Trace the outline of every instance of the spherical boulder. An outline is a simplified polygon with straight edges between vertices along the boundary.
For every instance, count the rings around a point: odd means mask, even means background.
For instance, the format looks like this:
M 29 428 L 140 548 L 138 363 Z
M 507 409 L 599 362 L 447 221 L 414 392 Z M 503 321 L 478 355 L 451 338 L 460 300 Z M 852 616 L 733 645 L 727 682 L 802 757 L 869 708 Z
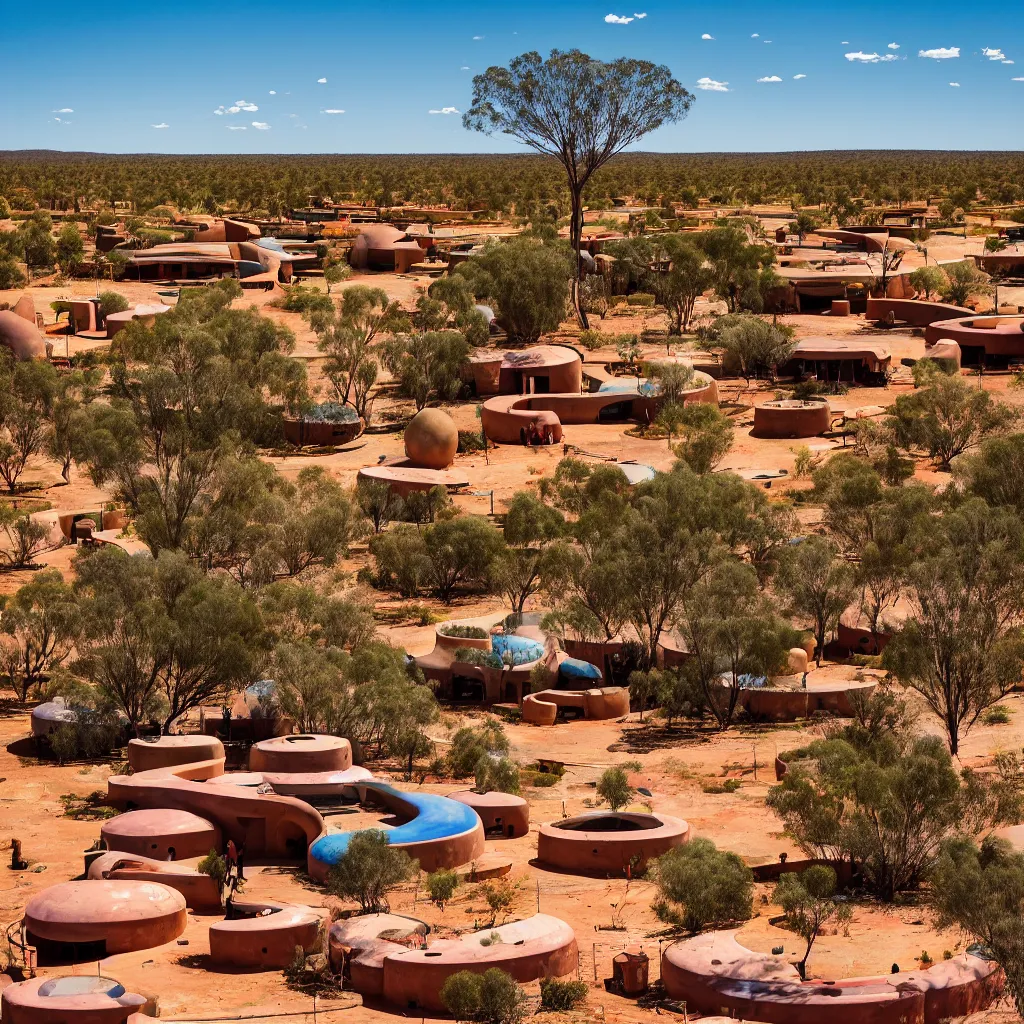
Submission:
M 407 456 L 414 465 L 432 469 L 445 469 L 452 463 L 458 447 L 458 431 L 454 422 L 449 415 L 438 409 L 426 408 L 415 415 L 406 428 L 404 439 Z
M 808 671 L 808 661 L 809 657 L 807 651 L 802 648 L 797 647 L 790 649 L 788 657 L 788 672 L 791 674 L 800 674 Z

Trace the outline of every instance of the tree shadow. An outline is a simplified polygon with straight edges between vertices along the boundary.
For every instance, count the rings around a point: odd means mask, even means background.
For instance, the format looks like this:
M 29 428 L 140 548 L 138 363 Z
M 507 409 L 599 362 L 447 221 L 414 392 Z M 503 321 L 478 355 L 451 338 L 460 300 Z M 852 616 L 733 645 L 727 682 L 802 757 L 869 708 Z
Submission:
M 648 753 L 653 751 L 694 745 L 709 742 L 712 734 L 712 730 L 692 727 L 693 726 L 669 729 L 664 726 L 645 723 L 630 727 L 625 727 L 622 732 L 618 741 L 608 746 L 608 752 Z

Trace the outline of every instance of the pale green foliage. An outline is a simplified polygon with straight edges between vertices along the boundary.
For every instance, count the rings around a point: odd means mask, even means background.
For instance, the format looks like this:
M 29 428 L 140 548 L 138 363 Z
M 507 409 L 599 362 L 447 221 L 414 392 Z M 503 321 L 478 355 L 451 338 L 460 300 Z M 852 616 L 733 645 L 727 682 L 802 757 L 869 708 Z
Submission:
M 836 900 L 836 873 L 831 866 L 813 865 L 801 873 L 787 873 L 782 875 L 772 895 L 772 902 L 780 906 L 786 914 L 786 924 L 806 941 L 804 955 L 796 965 L 803 979 L 806 975 L 806 965 L 814 942 L 824 925 L 833 918 L 849 920 L 850 914 L 848 906 Z
M 389 913 L 388 894 L 414 875 L 419 865 L 402 848 L 389 845 L 386 833 L 379 829 L 366 829 L 353 835 L 342 857 L 328 872 L 325 884 L 328 893 L 338 898 L 358 902 L 363 913 Z
M 709 926 L 750 919 L 753 908 L 753 877 L 751 871 L 736 854 L 719 850 L 711 840 L 699 837 L 666 853 L 657 861 L 656 876 L 660 899 L 653 907 L 660 919 L 691 932 L 698 932 Z
M 471 1021 L 480 1024 L 521 1024 L 526 1014 L 526 994 L 509 974 L 497 968 L 490 968 L 482 974 L 466 971 L 457 972 L 446 979 L 440 993 L 441 1001 L 457 1021 Z
M 597 795 L 609 805 L 613 811 L 617 811 L 631 802 L 634 792 L 629 783 L 627 774 L 621 767 L 613 767 L 605 770 L 598 781 L 596 789 Z
M 437 870 L 426 875 L 426 887 L 429 898 L 442 912 L 445 906 L 453 897 L 460 883 L 458 872 L 452 869 L 443 868 Z

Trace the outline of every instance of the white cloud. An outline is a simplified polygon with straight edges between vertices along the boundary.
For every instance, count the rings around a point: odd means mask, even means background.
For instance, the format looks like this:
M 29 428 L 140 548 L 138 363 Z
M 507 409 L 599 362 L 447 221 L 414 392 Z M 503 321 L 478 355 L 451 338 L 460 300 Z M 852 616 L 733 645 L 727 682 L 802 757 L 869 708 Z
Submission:
M 881 55 L 875 52 L 868 53 L 861 51 L 848 52 L 844 55 L 847 60 L 851 62 L 870 63 L 888 62 L 900 59 L 896 54 L 891 54 Z
M 52 112 L 56 114 L 63 114 L 72 113 L 75 111 L 71 108 L 60 108 L 53 111 Z
M 646 18 L 648 13 L 644 12 L 634 12 L 634 17 L 641 20 Z
M 446 106 L 439 109 L 432 109 L 428 110 L 428 113 L 434 115 L 444 115 L 459 114 L 460 112 L 455 106 Z
M 462 71 L 466 71 L 470 70 L 470 66 L 461 66 L 460 69 Z
M 243 111 L 248 112 L 256 112 L 260 108 L 255 104 L 243 99 L 236 101 L 230 106 L 226 107 L 221 104 L 213 113 L 221 117 L 225 114 L 236 114 Z
M 778 76 L 773 75 L 771 76 L 767 76 L 757 79 L 757 83 L 778 83 L 783 80 Z
M 245 126 L 227 125 L 227 129 L 232 131 L 243 130 L 247 130 L 247 127 Z
M 269 93 L 269 95 L 277 95 L 276 90 L 270 90 Z
M 940 47 L 927 50 L 919 50 L 918 56 L 922 58 L 937 59 L 937 60 L 959 58 L 960 54 L 960 47 Z
M 844 40 L 843 42 L 842 40 L 840 45 L 847 46 L 845 45 L 850 45 L 849 42 L 849 41 Z
M 764 40 L 763 42 L 766 44 L 771 44 L 772 42 L 772 40 Z
M 753 39 L 759 38 L 759 33 L 753 33 L 752 35 L 751 33 L 751 38 L 755 38 Z
M 1006 58 L 1004 52 L 999 48 L 993 48 L 986 47 L 982 48 L 982 55 L 993 61 L 1004 61 Z
M 703 77 L 697 80 L 696 87 L 702 90 L 707 91 L 726 92 L 730 91 L 728 87 L 728 82 L 722 81 L 717 81 L 708 77 Z
M 894 51 L 900 49 L 900 44 L 893 42 L 889 43 L 887 48 Z
M 473 41 L 480 41 L 486 38 L 482 35 L 475 35 L 472 37 Z
M 805 74 L 801 73 L 794 76 L 793 75 L 794 80 L 801 80 L 806 78 L 808 76 Z
M 251 122 L 251 124 L 255 129 L 263 131 L 271 129 L 271 127 L 268 123 L 264 122 L 256 121 Z
M 1010 80 L 1020 82 L 1024 82 L 1024 77 L 1015 77 Z
M 318 85 L 319 84 L 325 84 L 328 82 L 327 81 L 326 77 L 322 77 L 317 80 Z
M 704 33 L 701 37 L 702 40 L 713 41 L 715 37 L 708 33 Z
M 622 16 L 611 13 L 605 16 L 604 21 L 609 24 L 627 25 L 632 22 L 635 18 Z
M 151 124 L 151 128 L 156 129 L 167 129 L 170 127 L 168 123 L 163 122 L 156 124 Z
M 1005 59 L 1000 62 L 1006 65 L 1013 65 L 1015 62 L 1009 59 Z
M 321 113 L 332 115 L 337 115 L 344 114 L 346 110 L 339 108 L 327 108 L 321 110 Z M 295 118 L 297 115 L 293 114 L 289 116 Z
M 951 82 L 949 83 L 950 87 L 958 88 L 960 87 L 960 83 L 956 82 Z

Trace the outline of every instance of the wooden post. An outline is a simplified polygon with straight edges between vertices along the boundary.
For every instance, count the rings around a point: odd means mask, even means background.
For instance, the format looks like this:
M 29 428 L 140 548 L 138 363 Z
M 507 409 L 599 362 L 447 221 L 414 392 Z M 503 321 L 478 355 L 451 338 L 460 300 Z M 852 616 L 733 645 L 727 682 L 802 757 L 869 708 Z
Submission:
M 592 944 L 593 970 L 593 979 L 596 986 L 597 980 L 597 973 L 596 950 L 596 942 Z

